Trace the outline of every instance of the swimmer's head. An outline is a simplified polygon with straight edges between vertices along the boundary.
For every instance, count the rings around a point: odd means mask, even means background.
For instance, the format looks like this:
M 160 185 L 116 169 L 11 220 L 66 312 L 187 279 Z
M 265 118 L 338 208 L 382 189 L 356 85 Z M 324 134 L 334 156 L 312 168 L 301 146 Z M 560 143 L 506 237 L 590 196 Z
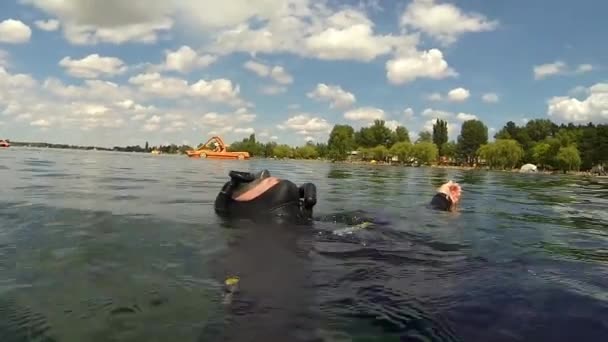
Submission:
M 449 202 L 447 210 L 452 210 L 459 203 L 462 193 L 462 189 L 460 185 L 451 180 L 445 183 L 437 189 L 437 192 L 442 194 L 446 196 L 446 197 Z

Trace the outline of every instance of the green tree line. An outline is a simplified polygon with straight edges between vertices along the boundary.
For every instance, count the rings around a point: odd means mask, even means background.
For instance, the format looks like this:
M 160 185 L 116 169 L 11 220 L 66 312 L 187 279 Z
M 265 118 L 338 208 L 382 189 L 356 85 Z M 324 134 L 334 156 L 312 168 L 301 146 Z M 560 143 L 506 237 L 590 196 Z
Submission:
M 513 169 L 527 163 L 536 164 L 539 168 L 549 170 L 589 170 L 594 166 L 608 163 L 608 125 L 590 123 L 586 125 L 563 124 L 558 125 L 547 119 L 536 119 L 519 126 L 510 121 L 494 135 L 495 141 L 488 142 L 488 128 L 481 120 L 467 120 L 462 124 L 460 133 L 455 141 L 448 140 L 448 123 L 444 120 L 436 120 L 432 132 L 421 131 L 415 141 L 410 140 L 408 128 L 401 126 L 390 129 L 383 120 L 375 120 L 372 125 L 355 130 L 352 126 L 344 124 L 336 124 L 330 133 L 327 143 L 315 143 L 309 142 L 301 146 L 294 147 L 274 142 L 264 143 L 257 141 L 254 134 L 230 145 L 229 151 L 246 151 L 255 157 L 344 160 L 351 158 L 366 160 L 386 161 L 393 160 L 400 163 L 413 164 L 443 164 L 477 166 L 485 166 L 495 169 Z

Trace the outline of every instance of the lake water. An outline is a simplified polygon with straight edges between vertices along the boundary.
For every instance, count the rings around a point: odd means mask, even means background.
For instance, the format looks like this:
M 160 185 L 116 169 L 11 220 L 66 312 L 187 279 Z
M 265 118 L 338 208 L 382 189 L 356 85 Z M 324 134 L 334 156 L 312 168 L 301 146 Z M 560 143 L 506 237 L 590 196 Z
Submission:
M 571 177 L 419 168 L 332 164 L 319 162 L 258 160 L 242 161 L 193 160 L 180 156 L 42 149 L 12 148 L 0 151 L 0 341 L 481 341 L 608 341 L 608 180 Z M 338 222 L 317 222 L 311 227 L 282 227 L 224 222 L 213 213 L 213 201 L 231 169 L 257 171 L 263 168 L 297 183 L 315 182 L 319 197 L 314 216 L 353 213 L 379 218 L 386 224 L 357 229 Z M 463 185 L 463 198 L 459 213 L 434 212 L 425 207 L 439 185 L 451 178 Z M 226 296 L 222 282 L 230 275 L 240 276 L 239 291 Z

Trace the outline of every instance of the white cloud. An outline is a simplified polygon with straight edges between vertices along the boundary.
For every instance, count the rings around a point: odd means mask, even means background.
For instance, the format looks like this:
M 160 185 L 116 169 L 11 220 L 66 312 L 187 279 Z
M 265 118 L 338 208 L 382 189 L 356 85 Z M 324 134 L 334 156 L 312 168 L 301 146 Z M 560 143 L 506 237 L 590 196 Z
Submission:
M 124 73 L 127 69 L 122 60 L 115 57 L 103 57 L 96 54 L 91 54 L 79 60 L 73 59 L 70 57 L 64 57 L 58 64 L 67 70 L 65 71 L 73 77 L 84 78 L 97 78 L 101 76 L 115 76 Z
M 85 80 L 81 86 L 69 85 L 65 85 L 59 80 L 54 78 L 50 78 L 45 80 L 42 86 L 44 90 L 49 92 L 49 93 L 62 99 L 73 99 L 93 101 L 108 101 L 117 102 L 130 100 L 136 97 L 136 95 L 132 89 L 126 86 L 117 84 L 109 81 L 97 80 Z
M 390 120 L 385 122 L 385 126 L 394 131 L 398 126 L 402 126 L 403 125 L 399 122 L 395 120 Z
M 242 104 L 242 100 L 239 98 L 240 88 L 238 85 L 234 85 L 229 79 L 216 79 L 210 81 L 200 80 L 191 86 L 191 92 L 193 96 L 200 96 L 212 102 L 230 103 L 237 106 Z
M 276 136 L 272 136 L 271 135 L 270 140 L 278 140 L 278 137 Z
M 549 76 L 553 75 L 562 74 L 566 72 L 567 66 L 564 62 L 558 60 L 557 62 L 539 65 L 533 68 L 534 73 L 534 77 L 536 80 L 540 80 Z
M 367 23 L 363 23 L 341 28 L 334 27 L 330 27 L 320 32 L 305 39 L 305 46 L 309 53 L 322 60 L 343 60 L 350 59 L 368 62 L 381 55 L 387 54 L 393 49 L 394 39 L 388 36 L 383 37 L 375 36 L 371 24 Z
M 229 79 L 202 80 L 190 85 L 186 80 L 173 77 L 164 77 L 157 73 L 144 73 L 131 77 L 128 81 L 132 84 L 138 86 L 143 93 L 160 97 L 175 99 L 187 96 L 195 98 L 203 98 L 211 102 L 222 103 L 226 103 L 235 106 L 241 106 L 243 103 L 239 96 L 240 92 L 240 86 L 233 84 Z
M 271 69 L 270 75 L 275 81 L 281 84 L 291 84 L 293 81 L 293 77 L 281 66 L 276 66 Z
M 48 127 L 51 125 L 49 121 L 45 119 L 40 119 L 35 121 L 34 121 L 30 123 L 31 126 L 44 127 Z
M 315 138 L 311 136 L 306 136 L 304 140 L 307 142 L 314 142 L 315 140 Z
M 30 113 L 21 113 L 15 117 L 15 121 L 18 122 L 27 121 L 31 119 L 32 118 L 32 114 Z
M 593 86 L 588 88 L 586 98 L 582 100 L 565 96 L 554 97 L 548 100 L 548 115 L 562 121 L 578 123 L 583 123 L 591 121 L 598 123 L 604 123 L 608 122 L 608 83 L 598 83 Z
M 60 26 L 60 22 L 58 20 L 54 19 L 51 19 L 47 20 L 39 20 L 35 21 L 35 25 L 40 29 L 44 31 L 54 31 L 58 30 Z
M 250 127 L 246 128 L 238 128 L 234 129 L 235 134 L 236 133 L 243 134 L 251 134 L 255 133 L 255 129 L 253 128 Z
M 147 116 L 146 114 L 140 114 L 142 113 L 134 115 L 131 119 L 133 121 L 140 121 L 144 120 Z
M 326 120 L 322 118 L 313 116 L 305 113 L 302 113 L 289 118 L 283 123 L 277 126 L 280 129 L 288 129 L 294 131 L 299 134 L 304 135 L 309 135 L 312 133 L 329 133 L 332 127 L 330 123 Z
M 213 132 L 209 134 L 222 134 L 234 131 L 236 126 L 242 125 L 242 124 L 254 122 L 257 114 L 249 113 L 245 108 L 240 108 L 232 113 L 225 113 L 223 114 L 215 112 L 210 112 L 206 113 L 195 120 L 195 124 L 202 129 L 207 131 L 211 127 L 215 128 Z
M 413 118 L 414 114 L 414 110 L 412 108 L 408 108 L 404 110 L 403 114 L 406 120 L 409 120 Z
M 348 111 L 344 114 L 344 118 L 354 121 L 373 121 L 377 119 L 384 119 L 386 113 L 381 109 L 370 107 L 361 107 Z
M 10 74 L 0 67 L 0 108 L 4 109 L 3 114 L 13 117 L 15 121 L 23 121 L 30 122 L 30 126 L 44 128 L 53 127 L 88 131 L 97 128 L 119 129 L 124 127 L 128 121 L 142 121 L 149 115 L 155 115 L 159 110 L 153 106 L 140 103 L 142 97 L 128 87 L 110 82 L 97 80 L 86 80 L 80 85 L 65 85 L 59 80 L 52 78 L 39 82 L 28 75 L 20 74 Z M 146 129 L 153 129 L 150 125 L 155 123 L 150 121 Z
M 213 50 L 219 53 L 245 52 L 254 54 L 259 53 L 292 53 L 300 56 L 309 57 L 325 60 L 347 60 L 370 61 L 379 56 L 387 54 L 399 48 L 416 46 L 417 36 L 378 35 L 374 33 L 373 23 L 368 19 L 365 13 L 354 9 L 345 9 L 335 12 L 328 8 L 325 3 L 296 0 L 288 2 L 283 2 L 282 11 L 275 12 L 264 25 L 253 28 L 254 24 L 247 22 L 241 22 L 219 33 L 212 45 Z
M 21 0 L 22 3 L 32 5 L 52 16 L 58 18 L 62 23 L 64 35 L 69 42 L 80 45 L 85 44 L 96 44 L 101 42 L 119 44 L 130 42 L 152 43 L 157 41 L 159 32 L 166 32 L 173 27 L 173 20 L 169 17 L 173 10 L 168 2 L 160 0 L 150 0 L 145 3 L 115 0 L 99 1 L 64 0 L 60 1 L 37 0 Z
M 271 78 L 276 82 L 284 85 L 293 83 L 293 77 L 286 71 L 284 67 L 280 66 L 275 66 L 271 67 L 262 63 L 250 60 L 245 62 L 243 66 L 244 68 L 253 72 L 259 76 L 265 78 Z
M 592 71 L 595 68 L 590 64 L 582 64 L 578 65 L 576 69 L 572 68 L 562 61 L 555 61 L 557 62 L 550 63 L 534 66 L 533 71 L 535 80 L 540 80 L 550 77 L 548 76 L 567 75 L 573 75 L 585 73 Z
M 443 98 L 441 94 L 437 92 L 433 93 L 432 93 L 426 96 L 427 100 L 432 101 L 441 101 Z
M 0 67 L 0 105 L 4 102 L 9 102 L 12 100 L 20 100 L 32 95 L 39 83 L 29 75 L 25 74 L 13 74 L 9 73 L 2 67 Z
M 568 92 L 569 95 L 574 96 L 584 95 L 588 94 L 588 88 L 583 86 L 577 86 L 573 88 Z
M 184 45 L 175 51 L 166 51 L 165 61 L 162 70 L 177 71 L 183 73 L 187 73 L 195 69 L 209 66 L 217 60 L 217 56 L 207 54 L 203 55 L 200 55 L 189 46 Z
M 441 51 L 437 49 L 430 49 L 432 50 L 412 53 L 386 61 L 387 78 L 393 84 L 404 84 L 414 81 L 419 78 L 426 78 L 438 80 L 450 77 L 454 77 L 458 75 L 448 64 L 445 60 Z
M 32 32 L 29 26 L 28 26 L 19 20 L 9 19 L 0 22 L 0 42 L 5 43 L 10 43 L 14 44 L 25 43 L 29 41 L 31 37 Z
M 577 73 L 583 73 L 592 71 L 594 69 L 592 65 L 590 64 L 582 64 L 577 67 Z
M 184 130 L 184 128 L 188 125 L 184 122 L 177 119 L 170 120 L 166 115 L 165 118 L 167 121 L 166 125 L 162 128 L 162 131 L 165 132 L 169 133 L 180 132 Z
M 465 13 L 459 8 L 454 5 L 446 3 L 439 4 L 432 0 L 413 0 L 406 8 L 401 18 L 400 22 L 401 26 L 408 27 L 419 30 L 423 32 L 445 44 L 450 44 L 455 42 L 461 35 L 472 32 L 492 31 L 498 27 L 498 21 L 488 19 L 483 15 L 476 13 Z
M 284 93 L 287 91 L 287 88 L 283 86 L 276 86 L 272 85 L 270 86 L 265 86 L 260 89 L 261 93 L 268 95 L 276 95 Z
M 482 100 L 487 103 L 495 103 L 499 102 L 499 98 L 498 94 L 494 93 L 486 93 L 482 95 Z
M 8 52 L 5 51 L 0 49 L 0 68 L 3 67 L 8 67 L 9 61 L 9 56 Z
M 327 85 L 323 83 L 319 83 L 314 90 L 307 94 L 308 97 L 317 101 L 323 101 L 330 102 L 330 108 L 345 109 L 351 107 L 356 101 L 356 97 L 350 92 L 343 90 L 340 86 L 332 85 Z
M 270 69 L 267 65 L 254 61 L 250 60 L 243 64 L 244 68 L 253 72 L 259 76 L 262 77 L 266 77 L 269 75 Z
M 433 109 L 431 108 L 426 108 L 426 109 L 422 111 L 422 116 L 426 117 L 435 118 L 446 119 L 451 118 L 454 114 L 451 112 Z
M 470 91 L 464 88 L 461 87 L 450 90 L 448 93 L 448 99 L 453 102 L 462 102 L 466 100 L 470 97 Z
M 146 121 L 143 127 L 142 126 L 143 131 L 150 132 L 157 131 L 160 129 L 161 125 L 160 126 L 161 120 L 162 120 L 160 116 L 156 115 L 154 115 Z
M 464 113 L 461 112 L 456 115 L 456 118 L 460 121 L 464 122 L 465 121 L 472 120 L 476 120 L 478 119 L 476 115 L 472 114 Z

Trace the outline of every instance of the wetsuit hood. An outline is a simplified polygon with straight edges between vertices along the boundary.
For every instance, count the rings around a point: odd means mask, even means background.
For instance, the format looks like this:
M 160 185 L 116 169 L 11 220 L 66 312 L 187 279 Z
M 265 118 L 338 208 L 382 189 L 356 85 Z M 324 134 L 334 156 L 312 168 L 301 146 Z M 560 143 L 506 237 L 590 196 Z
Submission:
M 280 217 L 282 221 L 294 222 L 311 221 L 313 208 L 316 203 L 316 186 L 310 182 L 299 186 L 288 180 L 272 177 L 267 169 L 256 173 L 237 171 L 229 172 L 230 181 L 226 182 L 215 201 L 215 210 L 218 215 L 225 217 L 259 219 Z

